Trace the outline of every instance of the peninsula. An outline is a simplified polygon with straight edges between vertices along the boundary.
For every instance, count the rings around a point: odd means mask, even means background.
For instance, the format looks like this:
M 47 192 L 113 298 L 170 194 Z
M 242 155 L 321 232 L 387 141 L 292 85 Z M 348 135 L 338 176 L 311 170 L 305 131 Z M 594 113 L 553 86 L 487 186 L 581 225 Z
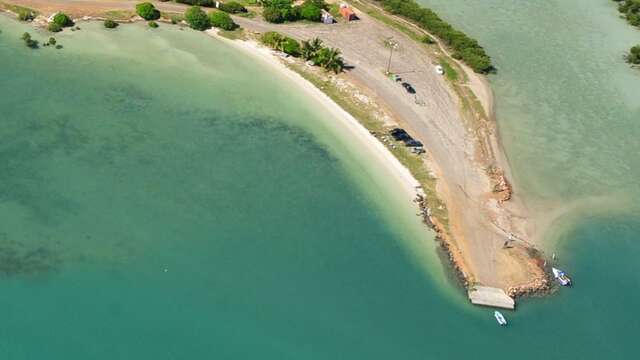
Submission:
M 466 288 L 471 291 L 477 288 L 499 289 L 513 298 L 535 292 L 546 291 L 549 286 L 542 256 L 535 246 L 542 232 L 531 219 L 526 205 L 514 187 L 508 160 L 502 148 L 494 116 L 492 92 L 485 78 L 456 56 L 450 42 L 429 32 L 411 19 L 392 14 L 379 2 L 364 0 L 350 0 L 349 4 L 357 15 L 357 20 L 337 18 L 334 24 L 299 22 L 271 23 L 261 17 L 262 7 L 246 4 L 251 16 L 232 15 L 233 20 L 242 29 L 221 33 L 225 37 L 256 44 L 262 33 L 277 32 L 299 41 L 318 38 L 326 45 L 340 50 L 347 70 L 337 75 L 306 65 L 304 61 L 282 57 L 278 63 L 298 73 L 356 119 L 410 171 L 414 179 L 408 181 L 426 223 L 434 229 L 454 268 Z M 10 10 L 17 6 L 32 9 L 45 19 L 59 10 L 76 19 L 107 19 L 120 22 L 143 20 L 134 14 L 137 1 L 117 0 L 92 1 L 88 0 L 1 0 L 0 7 Z M 161 13 L 161 21 L 179 23 L 188 6 L 180 3 L 155 1 L 154 5 Z M 389 135 L 389 130 L 399 127 L 424 144 L 425 154 L 415 154 Z M 490 65 L 483 60 L 472 64 L 475 69 L 488 70 Z M 243 46 L 248 51 L 261 51 L 258 46 Z M 414 91 L 399 86 L 398 77 Z M 444 76 L 435 70 L 437 65 L 443 68 Z

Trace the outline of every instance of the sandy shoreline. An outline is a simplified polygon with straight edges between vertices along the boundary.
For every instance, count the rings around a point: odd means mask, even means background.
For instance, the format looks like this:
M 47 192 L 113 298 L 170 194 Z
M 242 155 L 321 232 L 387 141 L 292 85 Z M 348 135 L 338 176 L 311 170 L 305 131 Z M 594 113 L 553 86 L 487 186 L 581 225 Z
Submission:
M 260 19 L 234 18 L 242 27 L 255 32 L 278 31 L 299 40 L 320 37 L 327 45 L 340 48 L 346 60 L 356 66 L 340 79 L 369 95 L 370 100 L 384 108 L 392 123 L 405 128 L 425 144 L 430 160 L 424 160 L 424 167 L 436 175 L 435 198 L 427 198 L 419 204 L 426 214 L 425 221 L 433 226 L 467 288 L 478 284 L 500 288 L 515 296 L 546 288 L 541 256 L 530 241 L 540 237 L 541 230 L 535 226 L 522 199 L 512 190 L 510 165 L 499 138 L 495 117 L 493 92 L 486 78 L 473 72 L 463 64 L 451 59 L 467 74 L 468 82 L 449 83 L 432 71 L 404 72 L 402 78 L 408 78 L 423 99 L 408 97 L 402 88 L 392 83 L 380 70 L 385 68 L 388 51 L 381 40 L 392 36 L 400 45 L 393 67 L 408 69 L 432 69 L 434 55 L 400 32 L 361 12 L 360 20 L 352 24 L 340 23 L 329 27 L 306 24 L 269 24 Z M 264 62 L 296 84 L 309 96 L 318 100 L 353 136 L 395 179 L 409 199 L 414 200 L 421 184 L 390 150 L 367 130 L 364 125 L 321 90 L 286 65 L 271 51 L 253 42 L 230 40 L 216 35 L 214 30 L 210 34 Z M 85 0 L 19 0 L 9 2 L 30 6 L 45 12 L 55 8 L 68 11 L 78 17 L 116 10 L 130 10 L 134 3 L 122 0 L 89 1 Z M 161 11 L 178 11 L 185 8 L 182 4 L 155 2 Z M 475 98 L 480 107 L 465 108 L 464 102 Z M 506 247 L 505 241 L 513 236 L 517 241 Z M 442 213 L 432 219 L 431 210 Z M 464 96 L 470 91 L 470 99 Z
M 212 29 L 205 32 L 209 35 L 259 60 L 284 76 L 325 108 L 340 125 L 352 135 L 351 139 L 361 146 L 381 164 L 385 166 L 387 173 L 393 177 L 409 200 L 415 199 L 421 185 L 403 164 L 379 141 L 356 119 L 349 113 L 342 108 L 324 93 L 300 75 L 283 64 L 272 50 L 250 40 L 231 40 L 218 35 L 218 30 Z

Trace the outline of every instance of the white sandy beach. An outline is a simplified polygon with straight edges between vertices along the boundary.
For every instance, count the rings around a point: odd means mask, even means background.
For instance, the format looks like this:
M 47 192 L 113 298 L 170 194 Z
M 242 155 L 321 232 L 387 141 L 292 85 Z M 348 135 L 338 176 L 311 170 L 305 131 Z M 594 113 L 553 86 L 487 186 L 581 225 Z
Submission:
M 383 166 L 388 174 L 398 185 L 409 200 L 413 200 L 420 191 L 421 186 L 406 167 L 402 165 L 396 157 L 362 125 L 353 116 L 343 109 L 324 93 L 300 75 L 283 64 L 280 58 L 275 55 L 274 51 L 261 45 L 254 41 L 246 41 L 230 40 L 218 35 L 217 29 L 206 30 L 207 34 L 228 44 L 246 53 L 268 65 L 292 82 L 311 98 L 318 102 L 324 107 L 339 126 L 351 135 L 350 139 L 355 142 L 354 145 L 365 148 L 367 153 Z

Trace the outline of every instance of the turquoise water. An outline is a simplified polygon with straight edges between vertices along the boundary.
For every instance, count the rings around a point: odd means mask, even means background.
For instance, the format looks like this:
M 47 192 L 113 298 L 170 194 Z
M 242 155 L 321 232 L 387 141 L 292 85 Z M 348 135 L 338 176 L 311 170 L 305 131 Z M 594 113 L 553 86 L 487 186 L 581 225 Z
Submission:
M 511 327 L 498 328 L 489 309 L 470 307 L 441 265 L 434 244 L 413 215 L 414 210 L 390 190 L 393 185 L 388 174 L 354 146 L 319 106 L 268 68 L 220 42 L 193 31 L 179 31 L 167 26 L 151 31 L 142 26 L 124 26 L 108 32 L 96 24 L 82 24 L 83 31 L 58 36 L 65 49 L 28 50 L 17 38 L 28 28 L 0 16 L 0 130 L 3 140 L 0 150 L 0 319 L 0 355 L 7 359 L 173 359 L 196 358 L 243 359 L 413 359 L 514 358 L 631 358 L 637 328 L 633 305 L 639 303 L 636 235 L 640 227 L 632 210 L 617 217 L 585 215 L 556 231 L 559 257 L 576 278 L 576 287 L 551 298 L 526 300 L 517 312 L 507 312 Z M 630 139 L 633 129 L 619 133 Z M 509 155 L 519 153 L 508 143 Z M 529 124 L 522 119 L 514 128 Z
M 523 310 L 556 318 L 553 333 L 566 339 L 562 346 L 550 348 L 575 354 L 563 358 L 633 358 L 634 336 L 640 329 L 638 324 L 640 232 L 640 136 L 640 71 L 629 68 L 621 57 L 634 44 L 640 43 L 640 33 L 620 19 L 613 2 L 605 0 L 533 1 L 497 0 L 471 1 L 455 0 L 420 0 L 423 4 L 432 7 L 446 19 L 478 39 L 493 58 L 499 74 L 490 78 L 496 97 L 496 111 L 501 134 L 521 192 L 538 215 L 543 217 L 553 212 L 564 213 L 553 225 L 545 237 L 544 247 L 549 252 L 557 252 L 561 264 L 575 276 L 577 287 Z M 538 317 L 529 319 L 526 326 L 537 326 Z

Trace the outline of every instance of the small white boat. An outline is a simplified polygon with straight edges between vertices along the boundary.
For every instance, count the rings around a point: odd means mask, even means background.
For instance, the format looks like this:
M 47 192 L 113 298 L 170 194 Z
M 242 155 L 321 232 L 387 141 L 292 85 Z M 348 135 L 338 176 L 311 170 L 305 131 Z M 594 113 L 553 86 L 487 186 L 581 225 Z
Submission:
M 494 314 L 494 316 L 499 324 L 502 326 L 506 326 L 507 324 L 507 322 L 505 318 L 499 311 L 495 311 Z
M 552 271 L 554 276 L 562 286 L 570 286 L 573 284 L 572 283 L 571 279 L 567 276 L 565 272 L 556 268 L 552 268 Z

